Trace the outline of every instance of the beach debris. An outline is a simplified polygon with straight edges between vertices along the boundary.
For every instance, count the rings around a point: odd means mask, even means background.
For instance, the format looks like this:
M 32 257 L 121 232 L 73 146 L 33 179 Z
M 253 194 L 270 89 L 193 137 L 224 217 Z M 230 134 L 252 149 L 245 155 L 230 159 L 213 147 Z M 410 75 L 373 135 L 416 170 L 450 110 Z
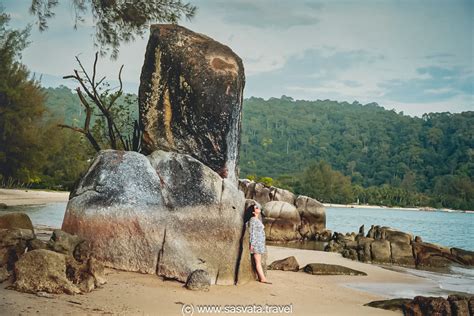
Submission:
M 299 264 L 294 256 L 292 256 L 279 260 L 274 261 L 266 268 L 269 270 L 276 270 L 291 271 L 295 271 L 295 272 L 299 271 Z
M 207 271 L 200 269 L 192 272 L 189 276 L 186 282 L 185 287 L 190 290 L 204 291 L 208 291 L 210 287 L 211 283 L 210 275 Z
M 0 215 L 0 229 L 25 229 L 29 230 L 34 231 L 34 229 L 31 221 L 29 217 L 24 213 L 18 212 L 15 212 L 11 213 Z
M 310 263 L 303 268 L 304 272 L 315 275 L 358 275 L 365 276 L 368 275 L 364 272 L 356 270 L 346 267 L 338 265 L 329 264 L 315 263 Z

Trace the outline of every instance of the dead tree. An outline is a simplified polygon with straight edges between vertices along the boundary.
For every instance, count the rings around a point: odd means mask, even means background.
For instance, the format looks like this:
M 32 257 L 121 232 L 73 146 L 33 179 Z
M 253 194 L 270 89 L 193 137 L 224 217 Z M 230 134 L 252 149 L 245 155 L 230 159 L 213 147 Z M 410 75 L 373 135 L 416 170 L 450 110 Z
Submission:
M 95 138 L 90 129 L 91 119 L 93 112 L 93 108 L 89 101 L 100 111 L 99 115 L 105 117 L 108 141 L 111 149 L 121 149 L 129 151 L 140 151 L 141 130 L 138 121 L 135 120 L 133 128 L 133 135 L 122 135 L 117 126 L 113 113 L 113 107 L 118 99 L 123 95 L 123 86 L 121 76 L 123 64 L 118 73 L 119 87 L 117 91 L 109 95 L 106 92 L 105 95 L 99 91 L 100 87 L 104 84 L 105 76 L 96 82 L 96 72 L 98 56 L 96 52 L 93 67 L 92 76 L 89 75 L 83 66 L 79 58 L 76 55 L 76 59 L 82 71 L 74 70 L 74 75 L 63 76 L 63 79 L 74 79 L 81 85 L 76 90 L 77 94 L 82 105 L 85 109 L 86 117 L 83 128 L 62 124 L 57 125 L 62 128 L 67 128 L 85 135 L 95 150 L 99 151 L 103 149 Z

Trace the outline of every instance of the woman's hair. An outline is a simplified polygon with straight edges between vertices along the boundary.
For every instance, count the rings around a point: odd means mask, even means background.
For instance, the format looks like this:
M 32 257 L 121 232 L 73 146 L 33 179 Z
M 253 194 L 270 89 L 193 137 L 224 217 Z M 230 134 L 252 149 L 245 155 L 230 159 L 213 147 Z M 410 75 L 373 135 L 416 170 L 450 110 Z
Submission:
M 253 213 L 255 208 L 255 204 L 252 204 L 248 207 L 247 208 L 244 213 L 244 222 L 245 222 L 249 221 L 252 216 L 253 218 Z

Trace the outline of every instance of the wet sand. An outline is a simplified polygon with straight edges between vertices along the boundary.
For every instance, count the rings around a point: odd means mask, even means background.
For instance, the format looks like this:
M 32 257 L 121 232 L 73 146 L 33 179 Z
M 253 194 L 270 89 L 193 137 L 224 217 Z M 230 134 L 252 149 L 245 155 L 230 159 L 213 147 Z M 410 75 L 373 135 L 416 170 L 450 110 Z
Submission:
M 194 304 L 194 315 L 198 315 L 197 304 L 225 305 L 234 304 L 244 305 L 251 304 L 292 304 L 292 315 L 397 315 L 399 313 L 362 306 L 367 302 L 386 298 L 380 295 L 350 288 L 347 283 L 363 283 L 383 285 L 385 283 L 396 283 L 401 285 L 426 282 L 422 278 L 384 269 L 380 267 L 353 261 L 343 258 L 338 254 L 315 251 L 269 246 L 268 262 L 294 255 L 302 268 L 305 264 L 314 262 L 338 264 L 366 272 L 369 276 L 315 276 L 300 272 L 268 271 L 268 280 L 274 283 L 270 285 L 253 282 L 239 286 L 212 286 L 210 292 L 196 292 L 185 289 L 182 283 L 163 280 L 156 276 L 107 269 L 107 283 L 103 287 L 85 295 L 70 296 L 66 295 L 54 295 L 52 299 L 5 289 L 6 283 L 0 284 L 0 314 L 11 315 L 23 314 L 28 315 L 66 314 L 71 315 L 101 315 L 105 314 L 124 315 L 182 315 L 182 305 L 187 304 Z

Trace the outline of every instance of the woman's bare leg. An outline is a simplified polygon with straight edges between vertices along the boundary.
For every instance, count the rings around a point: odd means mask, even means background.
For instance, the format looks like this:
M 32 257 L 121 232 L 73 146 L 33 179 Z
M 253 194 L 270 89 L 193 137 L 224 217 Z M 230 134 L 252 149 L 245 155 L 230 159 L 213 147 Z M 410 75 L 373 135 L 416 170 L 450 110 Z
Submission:
M 263 270 L 261 262 L 261 254 L 256 253 L 252 256 L 254 256 L 255 264 L 258 277 L 260 282 L 267 282 Z

